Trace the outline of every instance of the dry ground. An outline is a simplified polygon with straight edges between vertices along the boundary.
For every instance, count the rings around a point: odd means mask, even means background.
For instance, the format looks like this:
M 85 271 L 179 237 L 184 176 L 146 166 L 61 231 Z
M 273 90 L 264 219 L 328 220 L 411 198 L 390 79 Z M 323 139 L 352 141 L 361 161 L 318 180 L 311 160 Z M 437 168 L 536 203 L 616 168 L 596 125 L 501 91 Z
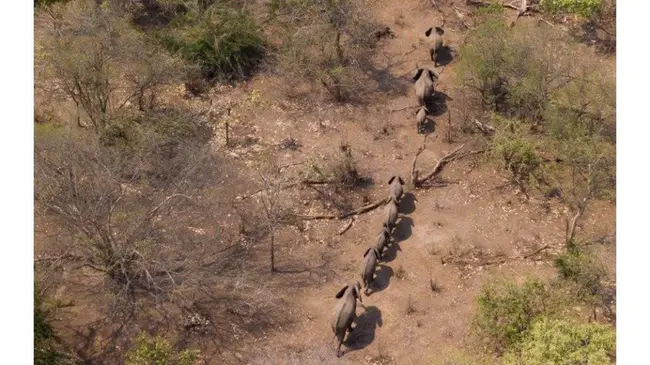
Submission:
M 347 344 L 348 351 L 343 359 L 352 363 L 369 363 L 384 355 L 396 364 L 430 364 L 444 351 L 462 346 L 467 337 L 469 324 L 475 310 L 476 294 L 485 280 L 499 276 L 522 278 L 526 275 L 551 276 L 554 272 L 550 256 L 562 248 L 564 238 L 565 210 L 559 203 L 524 202 L 516 189 L 508 184 L 501 170 L 477 156 L 448 164 L 442 175 L 448 186 L 410 192 L 400 209 L 404 216 L 396 229 L 395 238 L 400 250 L 389 251 L 389 262 L 382 263 L 377 273 L 379 288 L 368 297 L 363 297 L 365 308 L 358 308 L 360 331 L 353 333 Z M 264 74 L 234 89 L 221 89 L 210 96 L 218 103 L 227 99 L 242 100 L 255 91 L 262 101 L 233 127 L 233 138 L 242 140 L 247 134 L 257 140 L 251 145 L 231 149 L 230 156 L 244 166 L 258 166 L 269 157 L 290 177 L 297 176 L 314 156 L 333 155 L 341 142 L 349 142 L 362 175 L 374 182 L 352 194 L 346 206 L 357 207 L 387 195 L 387 180 L 394 172 L 408 180 L 414 154 L 421 145 L 423 136 L 417 134 L 412 116 L 414 108 L 392 111 L 415 104 L 409 79 L 416 65 L 433 67 L 419 41 L 425 30 L 442 22 L 442 15 L 425 0 L 395 1 L 367 1 L 380 22 L 393 30 L 395 38 L 382 40 L 376 61 L 382 80 L 372 101 L 364 105 L 335 105 L 315 100 L 310 106 L 300 99 L 289 99 L 280 94 L 282 80 Z M 313 267 L 322 264 L 324 255 L 330 258 L 326 271 L 268 274 L 268 287 L 285 302 L 283 309 L 292 320 L 287 325 L 244 336 L 235 351 L 213 352 L 210 363 L 262 361 L 264 354 L 325 348 L 334 355 L 329 319 L 336 300 L 333 295 L 349 280 L 358 280 L 362 254 L 378 233 L 385 214 L 381 208 L 358 217 L 350 229 L 341 236 L 338 232 L 348 221 L 316 220 L 307 222 L 304 231 L 288 227 L 278 234 L 278 266 L 282 269 Z M 426 151 L 417 159 L 420 171 L 431 169 L 437 160 L 465 142 L 459 128 L 466 116 L 472 113 L 463 103 L 462 89 L 456 84 L 453 60 L 449 65 L 435 69 L 440 75 L 436 88 L 451 97 L 447 102 L 455 132 L 455 142 L 447 143 L 447 112 L 436 117 L 436 130 L 428 139 Z M 589 206 L 577 233 L 591 239 L 615 233 L 615 207 L 613 203 L 600 202 Z M 298 213 L 309 214 L 327 212 L 314 189 L 325 189 L 318 186 L 290 189 L 288 200 Z M 464 32 L 452 8 L 445 5 L 442 9 L 446 17 L 446 43 L 456 50 L 462 41 Z M 100 315 L 80 305 L 84 299 L 76 298 L 77 305 L 62 312 L 71 326 Z M 598 247 L 615 281 L 615 244 Z M 208 100 L 184 100 L 180 87 L 169 92 L 170 100 L 205 109 Z M 297 139 L 302 145 L 296 152 L 274 148 L 288 136 Z M 468 259 L 464 263 L 442 262 L 451 251 Z M 62 298 L 75 297 L 73 289 L 63 287 L 56 292 Z M 266 245 L 259 242 L 260 264 L 266 265 Z M 598 56 L 600 61 L 614 69 L 615 59 Z M 219 128 L 214 148 L 223 148 L 223 138 Z M 432 292 L 430 285 L 432 278 L 441 286 L 441 292 Z M 545 246 L 550 247 L 529 258 L 522 257 Z M 593 56 L 593 50 L 585 48 L 585 57 Z M 47 232 L 40 221 L 37 231 Z M 251 168 L 250 179 L 259 180 Z M 37 234 L 37 246 L 44 237 Z

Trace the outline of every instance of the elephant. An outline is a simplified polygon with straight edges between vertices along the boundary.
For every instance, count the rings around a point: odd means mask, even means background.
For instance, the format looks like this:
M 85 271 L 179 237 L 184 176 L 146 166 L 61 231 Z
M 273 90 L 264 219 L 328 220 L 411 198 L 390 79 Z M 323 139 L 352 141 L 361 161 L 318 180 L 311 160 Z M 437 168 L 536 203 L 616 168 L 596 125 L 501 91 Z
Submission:
M 382 226 L 382 230 L 381 232 L 377 237 L 375 247 L 379 253 L 380 258 L 382 258 L 384 249 L 386 248 L 389 243 L 390 237 L 390 233 L 389 228 L 386 222 L 384 222 Z
M 364 260 L 363 259 L 362 265 L 361 276 L 364 288 L 364 293 L 368 296 L 368 290 L 373 281 L 374 277 L 375 267 L 380 257 L 380 254 L 377 248 L 371 247 L 366 250 L 363 256 Z
M 418 68 L 414 74 L 413 78 L 414 84 L 414 89 L 417 100 L 420 106 L 426 105 L 428 100 L 430 101 L 434 93 L 434 79 L 437 79 L 438 77 L 434 72 L 428 69 L 422 68 Z
M 390 196 L 394 197 L 396 201 L 400 201 L 403 195 L 403 187 L 404 183 L 403 179 L 399 176 L 397 175 L 393 175 L 389 180 L 388 182 L 389 186 Z
M 331 327 L 338 341 L 337 350 L 337 358 L 342 355 L 340 349 L 345 337 L 346 331 L 349 332 L 353 331 L 352 324 L 356 318 L 356 300 L 358 299 L 361 304 L 363 302 L 360 293 L 361 284 L 357 281 L 354 281 L 344 286 L 335 296 L 339 300 L 334 309 L 331 323 Z
M 434 63 L 434 67 L 438 67 L 438 59 L 440 52 L 443 48 L 443 38 L 444 30 L 442 27 L 444 23 L 439 27 L 432 27 L 425 31 L 425 35 L 428 41 L 428 50 L 430 54 L 431 59 Z
M 422 105 L 423 106 L 420 106 L 416 112 L 416 116 L 417 128 L 418 133 L 423 133 L 425 129 L 425 125 L 427 117 L 428 110 L 426 106 Z
M 396 223 L 398 216 L 398 208 L 397 203 L 394 197 L 390 195 L 389 201 L 386 208 L 387 216 L 386 224 L 391 232 L 396 225 Z

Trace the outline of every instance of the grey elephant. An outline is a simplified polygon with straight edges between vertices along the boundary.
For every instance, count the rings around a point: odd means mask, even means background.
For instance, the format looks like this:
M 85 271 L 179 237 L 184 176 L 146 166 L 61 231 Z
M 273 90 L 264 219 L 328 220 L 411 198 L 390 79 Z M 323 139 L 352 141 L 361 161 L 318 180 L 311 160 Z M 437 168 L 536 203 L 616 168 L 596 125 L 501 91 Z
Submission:
M 351 282 L 342 288 L 335 296 L 339 300 L 334 309 L 331 322 L 331 327 L 338 341 L 337 348 L 337 357 L 340 357 L 342 354 L 340 349 L 346 335 L 346 331 L 349 332 L 353 331 L 352 325 L 356 318 L 356 300 L 358 299 L 361 304 L 362 300 L 360 293 L 361 286 L 358 281 Z
M 386 209 L 387 217 L 386 224 L 390 232 L 391 230 L 391 233 L 393 229 L 396 225 L 396 223 L 398 216 L 398 209 L 397 202 L 393 196 L 390 196 L 389 201 L 385 209 Z
M 434 63 L 434 67 L 438 67 L 438 60 L 440 53 L 443 48 L 443 38 L 444 30 L 442 27 L 444 24 L 439 27 L 432 27 L 425 31 L 425 34 L 427 38 L 428 50 L 430 54 L 431 59 Z
M 434 79 L 437 79 L 438 77 L 434 72 L 428 69 L 424 68 L 418 68 L 414 74 L 413 78 L 414 84 L 414 89 L 417 100 L 419 104 L 417 105 L 426 105 L 428 101 L 430 101 L 434 93 Z
M 364 288 L 364 293 L 368 296 L 368 291 L 373 281 L 374 277 L 375 267 L 380 257 L 379 250 L 378 252 L 377 248 L 371 247 L 366 250 L 363 256 L 362 268 L 361 271 L 361 276 Z
M 386 222 L 385 221 L 382 225 L 382 229 L 381 233 L 377 236 L 375 247 L 379 253 L 380 258 L 382 258 L 384 249 L 388 246 L 390 239 L 390 233 L 389 228 Z
M 395 198 L 395 200 L 399 202 L 401 199 L 403 195 L 403 187 L 404 183 L 403 179 L 399 176 L 397 175 L 393 175 L 389 180 L 388 182 L 389 186 L 389 195 Z
M 416 116 L 417 128 L 418 133 L 423 133 L 425 128 L 425 125 L 427 117 L 428 110 L 426 106 L 422 105 L 421 105 L 416 112 Z

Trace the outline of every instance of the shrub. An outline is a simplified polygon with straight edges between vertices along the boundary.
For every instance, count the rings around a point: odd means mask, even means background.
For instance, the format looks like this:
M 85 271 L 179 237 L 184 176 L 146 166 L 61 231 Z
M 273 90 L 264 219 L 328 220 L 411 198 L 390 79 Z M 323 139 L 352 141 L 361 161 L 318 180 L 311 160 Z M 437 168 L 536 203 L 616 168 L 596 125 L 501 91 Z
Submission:
M 479 11 L 479 24 L 470 34 L 466 43 L 460 47 L 459 65 L 457 75 L 463 84 L 476 92 L 484 109 L 495 111 L 507 117 L 522 119 L 536 123 L 541 120 L 551 91 L 566 80 L 565 66 L 556 55 L 560 53 L 568 55 L 569 51 L 561 46 L 557 40 L 554 32 L 539 27 L 527 26 L 520 26 L 510 29 L 505 24 L 503 10 L 498 7 L 488 7 Z
M 263 33 L 251 16 L 246 12 L 217 2 L 203 10 L 196 7 L 190 8 L 188 12 L 178 15 L 169 27 L 158 32 L 158 37 L 170 51 L 199 66 L 205 78 L 224 80 L 240 79 L 250 75 L 263 59 L 266 51 L 266 43 Z
M 478 309 L 473 325 L 479 338 L 491 349 L 499 353 L 504 351 L 514 344 L 518 343 L 530 328 L 537 316 L 544 314 L 554 313 L 557 309 L 546 285 L 538 279 L 527 279 L 523 285 L 519 286 L 512 282 L 492 282 L 484 286 L 478 296 Z
M 193 365 L 198 355 L 198 351 L 192 350 L 187 350 L 179 351 L 175 350 L 167 340 L 160 336 L 152 337 L 143 332 L 137 337 L 134 347 L 126 354 L 126 365 Z
M 525 134 L 523 123 L 517 120 L 506 119 L 495 117 L 494 120 L 499 129 L 491 143 L 491 154 L 503 163 L 505 169 L 509 171 L 514 182 L 525 192 L 527 185 L 540 177 L 542 165 L 542 160 L 538 152 L 538 148 L 534 141 Z
M 580 324 L 569 321 L 557 319 L 543 318 L 536 320 L 529 332 L 524 338 L 521 345 L 509 351 L 503 358 L 503 365 L 525 364 L 530 365 L 557 364 L 576 365 L 582 364 L 599 365 L 613 364 L 608 355 L 615 347 L 616 337 L 615 331 L 608 326 L 596 323 Z
M 540 4 L 543 10 L 552 14 L 561 12 L 570 13 L 575 13 L 587 18 L 596 14 L 600 9 L 602 4 L 602 0 L 541 0 Z
M 558 270 L 560 278 L 572 284 L 573 284 L 573 291 L 578 299 L 593 305 L 600 298 L 603 287 L 602 281 L 607 275 L 605 268 L 595 254 L 594 254 L 586 248 L 571 243 L 567 248 L 567 251 L 558 256 L 555 262 L 555 266 Z
M 305 178 L 308 180 L 322 181 L 337 184 L 335 185 L 351 188 L 356 187 L 363 179 L 358 172 L 357 168 L 357 164 L 352 154 L 352 149 L 350 145 L 346 143 L 342 143 L 339 147 L 337 152 L 330 161 L 324 163 L 318 160 L 313 160 L 309 165 Z
M 278 70 L 292 77 L 320 84 L 337 101 L 344 101 L 356 97 L 365 89 L 370 81 L 364 71 L 369 67 L 375 41 L 372 35 L 374 29 L 373 18 L 367 10 L 352 0 L 320 0 L 316 1 L 300 0 L 285 1 L 273 0 L 270 5 L 269 15 L 279 29 L 281 43 L 277 57 Z

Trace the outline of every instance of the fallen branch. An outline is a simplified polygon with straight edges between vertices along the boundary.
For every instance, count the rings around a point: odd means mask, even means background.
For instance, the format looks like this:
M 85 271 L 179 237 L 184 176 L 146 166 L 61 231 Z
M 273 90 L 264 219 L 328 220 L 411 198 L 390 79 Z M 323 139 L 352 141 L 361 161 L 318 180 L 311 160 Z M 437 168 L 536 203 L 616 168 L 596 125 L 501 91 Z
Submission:
M 338 235 L 342 235 L 348 230 L 351 228 L 356 219 L 356 216 L 353 216 L 349 221 L 347 225 L 342 228 L 338 233 Z
M 524 255 L 520 258 L 524 259 L 527 259 L 536 255 L 543 251 L 552 248 L 548 245 L 544 245 L 544 246 L 538 249 L 533 252 L 526 255 Z
M 495 128 L 492 126 L 482 123 L 476 119 L 473 119 L 473 122 L 481 132 L 485 135 L 491 135 L 495 132 Z
M 347 218 L 351 216 L 364 214 L 377 208 L 387 203 L 389 199 L 382 199 L 375 202 L 345 213 L 330 215 L 296 215 L 297 218 L 304 220 L 311 220 L 328 219 L 330 220 L 337 219 L 339 220 Z
M 459 151 L 466 145 L 464 144 L 458 148 L 445 156 L 438 161 L 433 170 L 422 179 L 417 179 L 413 181 L 414 186 L 416 187 L 428 180 L 434 177 L 441 171 L 445 164 L 454 160 Z
M 396 109 L 388 109 L 392 112 L 404 110 L 409 108 L 413 108 L 421 106 L 419 105 L 410 105 L 412 106 L 407 106 L 402 108 Z

